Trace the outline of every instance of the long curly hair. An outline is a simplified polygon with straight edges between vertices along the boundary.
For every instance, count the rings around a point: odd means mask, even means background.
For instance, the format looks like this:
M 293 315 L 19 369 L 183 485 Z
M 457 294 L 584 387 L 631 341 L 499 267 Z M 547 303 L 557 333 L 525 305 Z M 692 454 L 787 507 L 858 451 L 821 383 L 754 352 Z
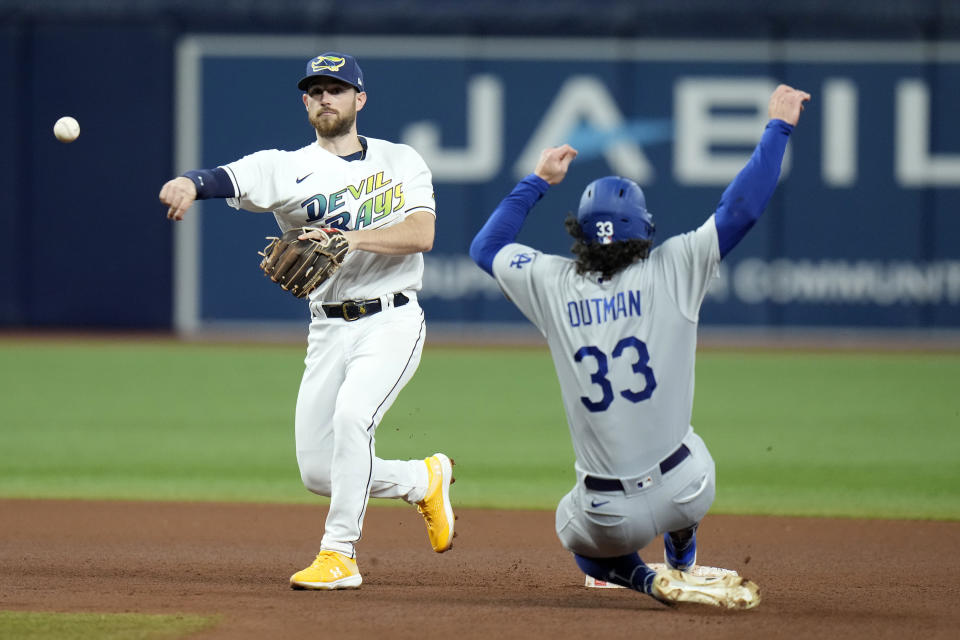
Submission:
M 637 261 L 647 258 L 652 246 L 652 240 L 646 239 L 632 239 L 603 244 L 589 242 L 583 233 L 575 215 L 570 213 L 564 222 L 567 232 L 576 240 L 570 249 L 576 258 L 576 272 L 580 275 L 584 275 L 590 272 L 600 273 L 604 279 L 608 279 Z

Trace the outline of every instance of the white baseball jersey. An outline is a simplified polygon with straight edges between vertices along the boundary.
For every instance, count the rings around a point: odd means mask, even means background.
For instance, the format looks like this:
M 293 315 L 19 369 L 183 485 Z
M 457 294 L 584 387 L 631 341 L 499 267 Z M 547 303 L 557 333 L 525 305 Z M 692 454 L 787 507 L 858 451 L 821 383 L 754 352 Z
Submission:
M 578 468 L 589 473 L 623 478 L 654 466 L 675 450 L 691 429 L 690 422 L 694 392 L 694 367 L 699 310 L 712 279 L 717 275 L 720 258 L 716 226 L 712 216 L 697 230 L 670 238 L 644 259 L 604 281 L 596 273 L 586 277 L 575 274 L 575 261 L 514 243 L 504 246 L 495 257 L 492 270 L 503 291 L 547 339 L 561 387 Z
M 426 210 L 436 215 L 431 173 L 418 153 L 409 146 L 366 137 L 367 149 L 363 160 L 346 161 L 313 143 L 295 151 L 270 150 L 260 151 L 223 166 L 232 179 L 238 197 L 226 199 L 230 206 L 255 212 L 273 212 L 282 232 L 297 226 L 333 227 L 343 230 L 375 229 L 397 224 L 413 211 Z M 374 298 L 387 293 L 421 290 L 424 259 L 420 253 L 398 256 L 383 255 L 357 250 L 349 253 L 336 274 L 310 294 L 310 300 L 333 301 Z

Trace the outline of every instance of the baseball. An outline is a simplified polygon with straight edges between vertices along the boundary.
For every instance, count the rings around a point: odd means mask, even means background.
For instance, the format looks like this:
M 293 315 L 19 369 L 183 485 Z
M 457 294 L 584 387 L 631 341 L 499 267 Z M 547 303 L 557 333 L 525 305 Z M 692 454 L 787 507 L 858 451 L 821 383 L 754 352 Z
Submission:
M 55 135 L 58 140 L 64 143 L 69 143 L 75 141 L 79 135 L 80 131 L 79 124 L 75 118 L 69 116 L 65 116 L 58 119 L 55 124 L 53 130 Z

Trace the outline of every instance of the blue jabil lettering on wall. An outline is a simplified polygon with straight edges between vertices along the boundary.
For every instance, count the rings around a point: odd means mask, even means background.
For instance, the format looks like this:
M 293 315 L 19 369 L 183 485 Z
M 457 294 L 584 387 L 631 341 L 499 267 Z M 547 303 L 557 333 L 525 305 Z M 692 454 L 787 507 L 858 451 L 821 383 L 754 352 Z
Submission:
M 624 318 L 641 315 L 641 294 L 639 290 L 625 292 L 618 292 L 608 297 L 583 299 L 567 302 L 567 308 L 568 320 L 571 327 L 587 326 L 595 323 L 599 324 Z
M 512 166 L 515 180 L 523 177 L 536 163 L 542 149 L 564 139 L 580 150 L 580 161 L 603 157 L 615 174 L 632 178 L 644 186 L 655 182 L 656 174 L 644 148 L 668 142 L 674 146 L 673 179 L 684 185 L 725 186 L 746 162 L 766 120 L 768 96 L 776 84 L 765 75 L 735 77 L 678 74 L 672 81 L 673 110 L 655 117 L 635 118 L 617 102 L 617 92 L 596 75 L 574 75 L 565 80 Z M 486 73 L 467 79 L 468 106 L 466 110 L 468 145 L 465 149 L 440 148 L 440 125 L 432 121 L 417 121 L 403 130 L 403 141 L 418 149 L 433 172 L 433 181 L 458 183 L 487 182 L 499 174 L 505 164 L 507 81 L 498 75 Z M 923 78 L 896 78 L 892 83 L 893 121 L 884 125 L 891 131 L 888 146 L 898 187 L 960 186 L 960 153 L 934 149 L 929 132 L 936 129 L 930 86 Z M 861 179 L 861 145 L 858 126 L 861 89 L 854 78 L 832 75 L 806 87 L 821 97 L 817 110 L 822 114 L 823 140 L 819 165 L 823 184 L 832 188 L 857 188 Z M 791 173 L 790 150 L 784 160 L 783 175 Z M 740 111 L 735 115 L 715 112 L 733 107 Z M 721 148 L 741 146 L 739 150 Z

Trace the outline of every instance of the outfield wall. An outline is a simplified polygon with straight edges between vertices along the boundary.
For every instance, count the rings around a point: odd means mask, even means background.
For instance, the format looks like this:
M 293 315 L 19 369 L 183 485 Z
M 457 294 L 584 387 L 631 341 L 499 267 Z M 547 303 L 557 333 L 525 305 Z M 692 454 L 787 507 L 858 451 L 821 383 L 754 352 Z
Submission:
M 960 41 L 949 6 L 926 3 L 849 3 L 845 28 L 820 29 L 809 11 L 778 29 L 776 15 L 736 22 L 690 5 L 687 26 L 645 3 L 601 3 L 575 39 L 574 9 L 561 5 L 555 20 L 538 29 L 526 13 L 497 30 L 493 19 L 504 3 L 478 3 L 473 28 L 464 28 L 452 4 L 416 37 L 397 36 L 384 28 L 389 11 L 362 31 L 344 32 L 359 15 L 343 10 L 332 34 L 321 38 L 292 23 L 307 4 L 291 2 L 287 20 L 269 21 L 243 1 L 223 9 L 219 33 L 208 33 L 216 14 L 202 1 L 191 18 L 181 2 L 120 3 L 100 14 L 40 10 L 2 11 L 11 2 L 0 2 L 0 82 L 12 89 L 0 104 L 0 186 L 12 202 L 0 215 L 9 249 L 0 256 L 0 326 L 170 328 L 188 334 L 225 327 L 272 331 L 303 325 L 304 306 L 260 277 L 255 252 L 275 227 L 270 215 L 236 213 L 221 202 L 205 202 L 186 224 L 167 223 L 155 195 L 166 178 L 188 168 L 221 164 L 261 148 L 302 146 L 311 138 L 294 85 L 306 58 L 325 49 L 349 49 L 363 62 L 371 99 L 360 117 L 361 133 L 407 142 L 419 150 L 433 170 L 439 213 L 436 247 L 427 257 L 423 304 L 432 322 L 469 330 L 513 325 L 523 320 L 465 254 L 470 240 L 499 199 L 531 168 L 541 147 L 568 141 L 582 151 L 565 184 L 552 190 L 531 218 L 519 240 L 562 254 L 570 245 L 560 222 L 588 181 L 611 172 L 632 177 L 644 187 L 661 239 L 694 227 L 707 217 L 759 135 L 770 89 L 782 80 L 815 95 L 788 150 L 787 169 L 764 218 L 729 258 L 703 309 L 703 324 L 716 327 L 834 327 L 947 330 L 960 328 L 960 128 L 953 88 L 960 84 Z M 75 144 L 61 145 L 49 130 L 64 113 L 78 117 L 83 132 Z M 596 16 L 621 17 L 620 30 L 598 21 Z M 728 26 L 721 41 L 711 31 L 709 21 Z M 643 15 L 664 27 L 651 38 Z

